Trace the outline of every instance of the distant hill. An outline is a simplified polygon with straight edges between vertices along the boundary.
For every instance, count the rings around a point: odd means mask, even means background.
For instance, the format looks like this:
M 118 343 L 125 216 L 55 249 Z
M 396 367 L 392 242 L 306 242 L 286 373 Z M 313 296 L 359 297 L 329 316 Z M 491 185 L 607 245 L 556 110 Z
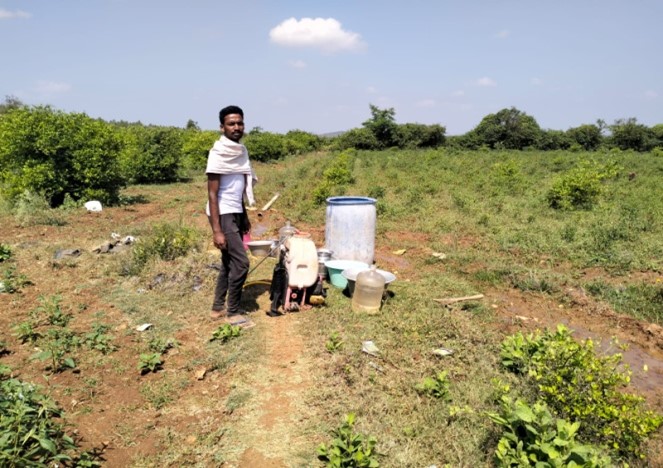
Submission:
M 336 137 L 341 135 L 347 132 L 348 131 L 339 131 L 335 132 L 331 132 L 320 134 L 318 135 L 322 137 L 327 137 L 331 138 L 332 137 Z

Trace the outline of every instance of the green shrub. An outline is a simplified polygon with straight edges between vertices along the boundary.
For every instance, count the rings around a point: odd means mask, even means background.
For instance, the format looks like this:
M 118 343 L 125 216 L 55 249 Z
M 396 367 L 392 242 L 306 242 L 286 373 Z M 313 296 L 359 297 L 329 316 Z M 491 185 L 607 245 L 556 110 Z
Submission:
M 334 147 L 339 150 L 351 149 L 353 148 L 359 150 L 375 150 L 380 148 L 380 144 L 373 132 L 366 128 L 356 128 L 348 131 L 335 138 L 333 142 Z
M 509 160 L 502 162 L 498 162 L 493 165 L 490 172 L 491 179 L 497 187 L 507 190 L 509 194 L 522 193 L 527 184 L 526 178 L 522 171 L 520 165 L 513 160 Z
M 332 185 L 345 185 L 352 184 L 354 181 L 352 174 L 345 164 L 334 164 L 326 169 L 323 173 L 323 177 L 325 181 Z
M 300 130 L 291 130 L 286 133 L 285 140 L 286 150 L 288 154 L 303 154 L 318 150 L 322 147 L 323 141 L 320 136 Z
M 312 193 L 313 199 L 314 204 L 319 206 L 325 204 L 327 199 L 332 196 L 332 186 L 329 182 L 323 181 L 316 186 Z
M 285 137 L 279 134 L 263 131 L 258 129 L 254 129 L 246 135 L 243 141 L 247 149 L 252 160 L 265 162 L 283 159 L 288 154 Z
M 201 173 L 205 170 L 209 152 L 218 136 L 218 132 L 214 131 L 205 131 L 189 130 L 183 133 L 182 154 L 182 167 L 186 169 L 200 171 Z
M 501 357 L 503 366 L 512 371 L 521 374 L 536 391 L 537 395 L 551 410 L 556 416 L 581 425 L 580 436 L 587 441 L 605 446 L 620 457 L 641 456 L 640 446 L 663 422 L 663 417 L 645 409 L 644 399 L 624 391 L 630 381 L 630 371 L 620 370 L 621 354 L 600 357 L 595 354 L 593 341 L 589 339 L 576 343 L 567 327 L 560 325 L 554 333 L 547 331 L 525 336 L 520 333 L 506 338 L 502 344 Z
M 351 413 L 346 416 L 344 424 L 332 432 L 334 439 L 329 445 L 321 444 L 318 448 L 318 459 L 325 463 L 325 466 L 336 468 L 358 468 L 362 467 L 369 468 L 374 468 L 379 467 L 379 463 L 375 449 L 377 441 L 372 437 L 367 437 L 359 433 L 354 432 L 355 415 Z
M 576 439 L 581 423 L 573 423 L 553 417 L 544 403 L 536 403 L 531 407 L 521 400 L 514 401 L 505 396 L 502 400 L 501 413 L 488 413 L 489 418 L 502 427 L 503 431 L 495 452 L 496 465 L 500 467 L 564 467 L 575 466 L 589 468 L 601 468 L 612 465 L 611 458 L 603 454 L 603 448 L 581 444 Z
M 20 107 L 7 112 L 0 121 L 0 190 L 4 196 L 13 201 L 27 190 L 45 197 L 51 207 L 60 206 L 68 193 L 74 201 L 96 199 L 108 205 L 117 202 L 120 190 L 124 183 L 117 160 L 121 143 L 112 127 L 103 121 L 92 119 L 84 114 L 77 113 L 69 114 L 46 107 Z
M 547 195 L 549 206 L 555 209 L 569 210 L 578 209 L 591 209 L 596 203 L 603 190 L 602 182 L 609 178 L 615 177 L 620 169 L 614 164 L 601 167 L 598 164 L 585 161 L 575 168 L 561 175 L 554 181 L 552 186 Z
M 323 172 L 323 180 L 331 185 L 346 185 L 353 184 L 355 180 L 352 174 L 351 167 L 351 160 L 348 152 L 341 152 Z
M 406 123 L 396 126 L 396 142 L 399 148 L 409 149 L 420 148 L 435 148 L 444 144 L 446 128 L 439 125 L 428 125 L 413 123 Z
M 120 159 L 122 174 L 129 183 L 164 183 L 173 182 L 178 179 L 182 149 L 182 131 L 176 128 L 158 127 L 147 127 L 140 125 L 130 125 L 119 130 L 124 138 L 124 145 Z

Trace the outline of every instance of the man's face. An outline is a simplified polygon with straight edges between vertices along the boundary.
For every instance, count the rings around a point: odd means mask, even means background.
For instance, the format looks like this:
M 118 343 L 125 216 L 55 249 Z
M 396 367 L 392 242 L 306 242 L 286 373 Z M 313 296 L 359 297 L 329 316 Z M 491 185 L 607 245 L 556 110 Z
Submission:
M 244 124 L 243 117 L 239 114 L 230 114 L 225 116 L 223 124 L 221 126 L 221 130 L 226 137 L 231 140 L 237 142 L 243 137 L 244 131 Z

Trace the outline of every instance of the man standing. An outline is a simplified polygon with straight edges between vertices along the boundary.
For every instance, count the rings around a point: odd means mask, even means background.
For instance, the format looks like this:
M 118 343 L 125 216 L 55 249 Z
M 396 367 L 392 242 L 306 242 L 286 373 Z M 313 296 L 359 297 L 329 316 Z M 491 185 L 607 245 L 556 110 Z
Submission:
M 219 114 L 221 135 L 209 153 L 206 171 L 207 176 L 208 196 L 207 213 L 212 231 L 214 245 L 221 250 L 221 266 L 215 289 L 211 315 L 212 320 L 227 316 L 240 315 L 239 308 L 243 286 L 247 276 L 250 264 L 241 238 L 252 229 L 243 203 L 245 194 L 250 205 L 254 204 L 252 188 L 254 177 L 249 161 L 247 149 L 240 141 L 244 133 L 244 115 L 242 109 L 236 106 L 229 106 L 222 109 Z

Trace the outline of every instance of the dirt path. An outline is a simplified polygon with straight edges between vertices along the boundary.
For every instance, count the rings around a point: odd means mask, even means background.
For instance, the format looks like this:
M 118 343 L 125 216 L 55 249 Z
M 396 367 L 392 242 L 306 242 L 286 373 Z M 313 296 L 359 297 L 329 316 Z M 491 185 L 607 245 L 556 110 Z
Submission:
M 241 415 L 234 427 L 234 435 L 237 439 L 237 451 L 241 454 L 235 467 L 282 467 L 299 466 L 311 457 L 310 442 L 302 431 L 302 427 L 308 416 L 303 397 L 312 383 L 311 376 L 311 364 L 304 356 L 304 344 L 300 332 L 301 318 L 300 314 L 289 314 L 274 318 L 267 317 L 263 311 L 269 308 L 266 297 L 259 297 L 261 311 L 252 314 L 252 318 L 257 324 L 251 331 L 262 334 L 263 353 L 260 361 L 245 381 L 235 383 L 253 394 L 250 403 L 241 409 Z

